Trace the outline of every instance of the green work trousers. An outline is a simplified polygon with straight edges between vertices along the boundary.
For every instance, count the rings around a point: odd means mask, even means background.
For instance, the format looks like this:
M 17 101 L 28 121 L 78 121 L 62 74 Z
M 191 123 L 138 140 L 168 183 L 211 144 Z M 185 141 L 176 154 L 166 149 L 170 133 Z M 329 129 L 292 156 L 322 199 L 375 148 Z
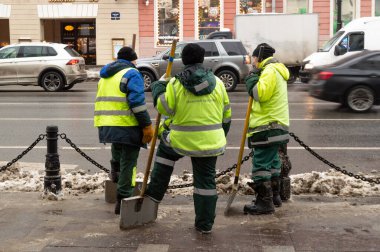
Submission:
M 191 157 L 191 159 L 193 170 L 194 190 L 193 194 L 195 213 L 195 226 L 206 231 L 211 230 L 214 223 L 217 198 L 218 198 L 216 189 L 215 176 L 215 169 L 217 157 Z M 172 148 L 167 146 L 161 141 L 158 148 L 153 169 L 151 175 L 150 182 L 147 189 L 146 194 L 158 201 L 162 200 L 169 184 L 174 167 L 176 161 L 183 157 L 183 156 L 175 152 Z
M 279 177 L 281 172 L 281 161 L 278 152 L 280 145 L 275 144 L 277 145 L 273 145 L 261 147 L 254 147 L 254 156 L 252 162 L 253 166 L 252 173 L 252 179 L 256 182 L 262 181 L 262 182 L 271 180 L 272 177 Z
M 117 185 L 117 191 L 118 195 L 122 198 L 126 198 L 131 196 L 134 188 L 132 185 L 133 175 L 133 171 L 137 164 L 137 160 L 139 155 L 140 147 L 117 143 L 112 143 L 111 148 L 112 160 L 120 163 L 120 172 Z

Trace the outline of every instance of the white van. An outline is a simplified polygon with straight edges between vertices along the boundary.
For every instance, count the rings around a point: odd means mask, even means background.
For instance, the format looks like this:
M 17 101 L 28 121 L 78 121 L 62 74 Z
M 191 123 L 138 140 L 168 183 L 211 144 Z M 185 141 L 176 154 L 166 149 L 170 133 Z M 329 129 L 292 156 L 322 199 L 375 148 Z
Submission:
M 364 17 L 352 21 L 341 29 L 328 41 L 325 44 L 319 51 L 312 54 L 303 60 L 303 68 L 300 72 L 300 78 L 302 82 L 308 82 L 311 76 L 311 71 L 314 67 L 324 65 L 330 64 L 354 54 L 358 53 L 364 50 L 380 50 L 380 17 Z

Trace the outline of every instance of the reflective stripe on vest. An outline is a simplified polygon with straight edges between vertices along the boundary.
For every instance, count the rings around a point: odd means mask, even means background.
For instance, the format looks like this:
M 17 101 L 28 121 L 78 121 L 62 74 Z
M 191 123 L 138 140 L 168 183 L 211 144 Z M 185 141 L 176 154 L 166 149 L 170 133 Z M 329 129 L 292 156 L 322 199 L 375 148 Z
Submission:
M 175 125 L 171 124 L 169 127 L 170 129 L 178 131 L 190 132 L 193 131 L 207 131 L 220 129 L 222 128 L 222 124 L 207 125 L 191 126 L 187 126 Z
M 212 196 L 217 195 L 217 190 L 215 189 L 202 189 L 194 187 L 194 194 L 196 194 L 204 196 Z
M 145 105 L 133 108 L 133 113 L 129 106 L 127 99 L 126 94 L 120 91 L 120 82 L 125 81 L 129 81 L 123 77 L 124 74 L 133 69 L 134 68 L 128 68 L 120 71 L 112 77 L 105 79 L 103 78 L 99 80 L 98 87 L 97 96 L 95 101 L 94 124 L 95 127 L 108 126 L 137 126 L 138 122 L 133 114 L 134 110 L 139 111 L 143 111 Z
M 281 135 L 270 137 L 269 136 L 267 141 L 262 141 L 260 142 L 256 141 L 252 141 L 251 144 L 253 146 L 264 145 L 277 142 L 284 141 L 289 139 L 289 134 L 283 134 L 285 135 Z
M 267 171 L 257 171 L 252 173 L 252 177 L 256 177 L 260 176 L 264 177 L 271 176 L 271 172 Z
M 136 173 L 137 169 L 136 165 L 133 169 L 132 175 L 132 179 L 131 186 L 134 187 L 135 187 L 136 183 Z
M 289 129 L 289 127 L 284 125 L 282 125 L 276 122 L 272 122 L 267 125 L 264 125 L 252 128 L 249 128 L 248 132 L 256 132 L 268 130 L 273 129 L 280 129 L 286 131 L 290 130 Z
M 167 159 L 162 157 L 156 156 L 155 162 L 162 164 L 167 166 L 174 167 L 175 163 L 175 161 Z
M 175 151 L 176 152 L 182 155 L 187 156 L 201 157 L 204 156 L 216 156 L 221 154 L 225 152 L 226 147 L 225 146 L 221 148 L 210 150 L 206 150 L 202 151 L 202 150 L 195 151 L 191 151 L 183 149 L 179 149 L 181 148 L 171 146 Z

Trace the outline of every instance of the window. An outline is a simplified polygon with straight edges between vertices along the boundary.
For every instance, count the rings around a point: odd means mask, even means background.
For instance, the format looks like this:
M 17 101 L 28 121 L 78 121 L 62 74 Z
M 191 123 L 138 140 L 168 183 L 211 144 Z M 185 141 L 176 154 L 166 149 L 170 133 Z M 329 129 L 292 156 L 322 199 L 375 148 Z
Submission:
M 364 33 L 362 32 L 358 33 L 351 33 L 346 36 L 342 39 L 338 45 L 340 48 L 341 54 L 342 52 L 344 53 L 354 51 L 362 51 L 364 48 Z
M 356 1 L 348 0 L 342 0 L 342 12 L 341 17 L 342 15 L 342 20 L 343 26 L 351 21 L 352 21 L 355 16 L 355 10 L 356 6 L 355 5 Z M 334 14 L 333 21 L 334 19 L 333 28 L 334 34 L 337 30 L 337 5 L 335 0 L 334 9 Z
M 220 30 L 220 8 L 221 0 L 198 0 L 198 33 L 199 39 L 204 39 L 209 33 Z
M 246 50 L 241 43 L 237 42 L 221 42 L 222 45 L 229 56 L 240 55 L 245 55 L 247 54 Z
M 217 48 L 214 42 L 205 42 L 201 43 L 198 43 L 198 45 L 205 49 L 205 57 L 208 57 L 219 56 L 219 53 Z
M 0 51 L 0 59 L 3 59 L 16 58 L 19 50 L 19 47 L 10 47 L 12 48 L 7 48 Z
M 308 7 L 309 3 L 308 0 L 287 0 L 286 12 L 289 13 L 296 13 L 303 14 L 308 13 Z
M 180 30 L 180 5 L 179 0 L 158 0 L 154 1 L 157 7 L 157 21 L 156 19 L 158 29 L 157 34 L 158 34 L 156 44 L 158 46 L 166 46 L 171 45 L 173 39 L 179 39 Z
M 343 31 L 340 31 L 336 33 L 335 34 L 330 40 L 326 42 L 324 46 L 322 47 L 321 51 L 324 52 L 328 52 L 331 48 L 338 40 L 344 33 Z
M 358 69 L 367 70 L 375 70 L 379 71 L 380 67 L 380 55 L 375 55 L 377 56 L 371 56 L 364 59 L 354 65 L 353 67 Z
M 76 57 L 80 57 L 81 55 L 71 47 L 69 46 L 67 46 L 63 49 L 71 55 L 71 56 Z
M 241 0 L 239 1 L 240 3 L 239 14 L 260 13 L 262 12 L 262 1 L 260 0 Z
M 182 55 L 182 51 L 185 45 L 186 44 L 180 44 L 182 45 L 177 45 L 175 50 L 174 59 L 181 59 Z M 170 48 L 165 54 L 165 56 L 169 57 L 170 52 Z
M 375 0 L 375 16 L 380 16 L 380 0 Z

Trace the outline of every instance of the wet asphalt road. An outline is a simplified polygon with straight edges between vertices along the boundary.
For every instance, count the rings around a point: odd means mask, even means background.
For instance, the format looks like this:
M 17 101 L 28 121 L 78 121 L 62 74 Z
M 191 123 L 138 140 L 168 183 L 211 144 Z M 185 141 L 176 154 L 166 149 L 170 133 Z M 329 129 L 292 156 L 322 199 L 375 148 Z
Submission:
M 0 142 L 0 161 L 10 161 L 16 157 L 37 138 L 39 134 L 44 134 L 47 125 L 55 125 L 59 127 L 59 133 L 66 133 L 71 140 L 99 163 L 109 168 L 110 145 L 98 144 L 97 131 L 93 126 L 93 103 L 96 93 L 96 82 L 85 82 L 78 85 L 68 92 L 48 93 L 37 87 L 0 86 L 0 121 L 1 125 Z M 289 86 L 289 101 L 291 124 L 291 130 L 303 141 L 318 153 L 331 162 L 350 171 L 367 173 L 375 169 L 380 170 L 378 163 L 380 150 L 380 106 L 375 107 L 367 113 L 355 113 L 337 104 L 314 99 L 309 96 L 307 90 L 307 84 L 294 84 Z M 229 94 L 233 113 L 233 122 L 228 138 L 227 152 L 219 158 L 217 166 L 218 170 L 224 170 L 236 163 L 243 125 L 248 97 L 242 84 L 235 92 Z M 292 139 L 289 144 L 288 152 L 293 165 L 292 174 L 314 171 L 325 171 L 330 167 L 311 155 Z M 72 164 L 91 173 L 100 170 L 70 148 L 67 143 L 60 139 L 58 143 L 61 164 Z M 46 141 L 43 141 L 19 161 L 27 162 L 45 163 Z M 184 158 L 176 164 L 175 173 L 181 174 L 184 169 L 191 170 L 190 158 Z M 138 163 L 139 171 L 143 171 L 145 167 L 148 151 L 142 149 Z M 156 118 L 156 112 L 153 107 L 151 94 L 147 92 L 147 101 L 150 114 L 152 118 Z M 251 164 L 244 163 L 242 167 L 242 173 L 248 173 L 251 168 Z M 245 155 L 250 152 L 246 148 Z

